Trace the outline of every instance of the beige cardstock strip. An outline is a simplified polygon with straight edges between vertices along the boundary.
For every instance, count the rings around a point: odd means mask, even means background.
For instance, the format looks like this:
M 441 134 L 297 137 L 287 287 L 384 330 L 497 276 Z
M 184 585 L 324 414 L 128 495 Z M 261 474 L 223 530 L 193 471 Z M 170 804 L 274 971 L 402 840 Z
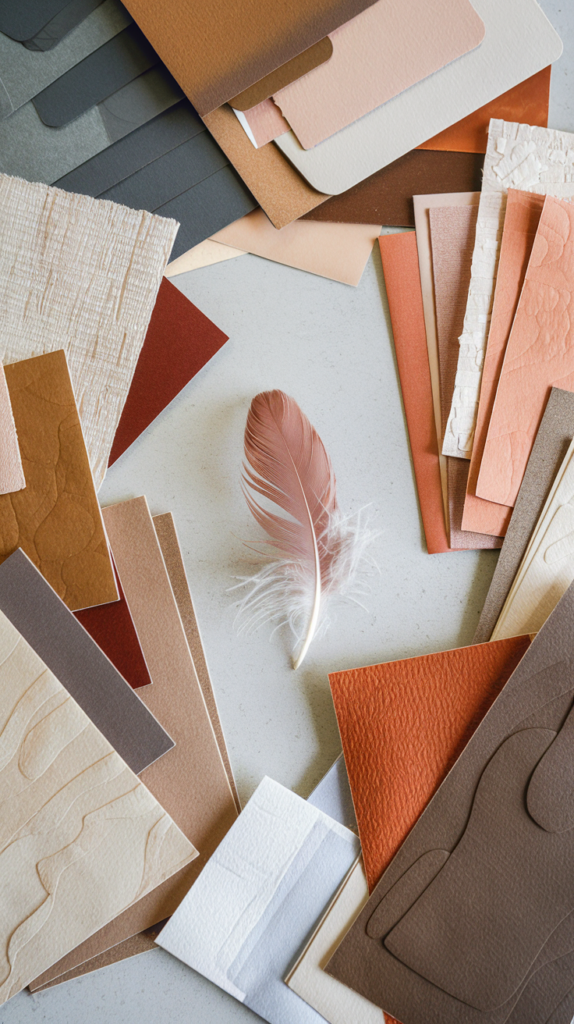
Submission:
M 357 993 L 326 973 L 324 968 L 367 901 L 369 895 L 362 857 L 351 870 L 298 960 L 285 980 L 289 987 L 331 1024 L 386 1024 L 382 1010 Z
M 140 696 L 173 737 L 176 745 L 170 752 L 143 772 L 141 777 L 201 853 L 195 863 L 165 886 L 126 912 L 35 980 L 31 987 L 33 991 L 120 942 L 170 916 L 186 894 L 206 862 L 237 817 L 234 799 L 190 653 L 180 616 L 146 500 L 142 497 L 103 509 L 103 515 L 115 563 L 153 684 L 142 689 Z
M 0 361 L 6 364 L 59 349 L 65 350 L 97 490 L 104 479 L 108 458 L 177 229 L 177 222 L 115 204 L 0 174 L 0 291 L 2 295 L 2 331 L 0 337 Z
M 170 278 L 190 271 L 238 257 L 247 253 L 243 250 L 238 249 L 207 239 L 169 263 L 163 276 Z
M 374 225 L 334 223 L 298 220 L 281 229 L 276 229 L 260 208 L 213 235 L 213 240 L 246 250 L 252 254 L 349 285 L 358 285 L 365 266 L 382 227 Z
M 0 712 L 2 813 L 0 823 L 0 1004 L 13 996 L 53 962 L 185 866 L 197 855 L 192 845 L 147 788 L 130 769 L 4 615 L 0 613 Z
M 470 284 L 452 405 L 443 446 L 443 454 L 471 458 L 483 363 L 490 322 L 508 189 L 513 188 L 566 199 L 574 196 L 574 134 L 494 119 L 490 123 L 488 143 L 484 166 Z
M 14 419 L 5 375 L 3 367 L 0 362 L 0 494 L 6 494 L 23 489 L 26 485 Z

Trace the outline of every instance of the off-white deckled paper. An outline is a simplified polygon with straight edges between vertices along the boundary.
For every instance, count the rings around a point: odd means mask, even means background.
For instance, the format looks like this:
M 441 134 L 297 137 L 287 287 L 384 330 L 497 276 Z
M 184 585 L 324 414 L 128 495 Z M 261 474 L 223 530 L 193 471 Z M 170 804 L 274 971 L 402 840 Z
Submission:
M 491 120 L 479 208 L 470 284 L 452 405 L 443 444 L 443 455 L 471 458 L 483 363 L 489 328 L 506 205 L 507 189 L 512 188 L 567 199 L 574 196 L 574 134 L 498 120 Z
M 574 578 L 574 442 L 572 442 L 564 459 L 533 533 L 517 574 L 492 635 L 492 639 L 496 640 L 525 633 L 538 632 Z
M 198 854 L 190 842 L 8 620 L 0 612 L 0 800 L 0 1005 L 18 992 L 56 960 L 192 860 Z
M 299 959 L 285 979 L 289 987 L 331 1024 L 385 1024 L 383 1011 L 363 997 L 325 972 L 324 968 L 367 901 L 369 895 L 362 857 L 350 872 Z
M 352 832 L 271 779 L 264 779 L 157 940 L 158 944 L 210 979 L 272 1024 L 321 1024 L 321 1017 L 289 989 L 282 980 L 359 854 L 359 840 Z
M 97 489 L 103 481 L 111 448 L 178 226 L 176 222 L 100 200 L 0 174 L 0 293 L 2 297 L 2 329 L 0 333 L 0 361 L 6 364 L 58 349 L 65 350 Z
M 0 362 L 0 494 L 8 494 L 25 488 L 26 484 L 10 397 L 3 367 Z

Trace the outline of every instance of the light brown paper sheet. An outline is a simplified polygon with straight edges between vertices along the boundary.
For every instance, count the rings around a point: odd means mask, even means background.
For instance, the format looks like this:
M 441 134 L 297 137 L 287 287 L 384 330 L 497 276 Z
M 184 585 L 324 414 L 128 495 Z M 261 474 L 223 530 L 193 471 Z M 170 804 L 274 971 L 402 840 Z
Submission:
M 172 914 L 187 892 L 213 851 L 238 816 L 233 796 L 191 657 L 181 620 L 146 500 L 142 497 L 104 509 L 104 518 L 117 570 L 151 676 L 153 685 L 141 689 L 142 700 L 169 731 L 177 745 L 167 755 L 142 773 L 142 779 L 201 853 L 196 861 L 167 884 L 126 912 L 35 980 L 30 989 L 35 990 L 48 982 Z
M 316 67 L 331 59 L 333 52 L 333 46 L 330 38 L 328 36 L 316 43 L 270 73 L 236 96 L 228 101 L 235 110 L 244 111 L 251 109 L 273 95 L 273 93 L 306 74 Z
M 20 444 L 27 487 L 14 493 L 0 495 L 0 563 L 20 546 L 71 611 L 118 600 L 118 595 L 103 524 L 66 360 L 65 352 L 59 350 L 5 366 L 6 379 Z
M 4 369 L 0 362 L 0 495 L 20 490 L 26 485 L 9 393 L 7 387 Z

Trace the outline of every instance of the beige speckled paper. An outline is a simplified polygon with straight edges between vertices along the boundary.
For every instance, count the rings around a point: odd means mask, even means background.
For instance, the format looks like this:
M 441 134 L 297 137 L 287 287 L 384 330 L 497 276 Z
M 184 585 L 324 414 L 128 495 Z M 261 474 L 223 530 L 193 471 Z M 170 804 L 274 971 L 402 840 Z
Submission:
M 0 362 L 0 494 L 6 494 L 23 489 L 26 484 L 19 447 L 17 434 L 4 370 Z
M 470 284 L 452 405 L 443 446 L 443 454 L 471 458 L 485 348 L 488 336 L 508 189 L 512 188 L 565 198 L 574 196 L 574 134 L 500 120 L 491 120 L 483 176 Z
M 0 1004 L 19 992 L 40 972 L 108 921 L 194 859 L 194 847 L 4 615 L 0 613 L 0 787 L 4 796 L 0 829 Z
M 0 337 L 0 361 L 8 363 L 63 348 L 66 353 L 96 487 L 104 480 L 108 457 L 177 229 L 176 222 L 107 202 L 0 174 L 0 293 L 2 297 L 2 331 Z

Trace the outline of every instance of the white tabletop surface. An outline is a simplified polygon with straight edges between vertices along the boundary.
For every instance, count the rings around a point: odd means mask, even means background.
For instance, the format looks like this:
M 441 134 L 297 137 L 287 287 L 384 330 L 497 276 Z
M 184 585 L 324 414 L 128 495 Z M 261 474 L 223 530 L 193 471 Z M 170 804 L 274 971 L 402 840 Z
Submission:
M 104 505 L 145 493 L 153 514 L 172 510 L 179 533 L 227 742 L 242 801 L 246 801 L 265 773 L 306 797 L 341 750 L 327 672 L 446 649 L 470 643 L 497 558 L 494 552 L 466 552 L 429 556 L 425 551 L 392 343 L 383 275 L 377 246 L 356 289 L 247 255 L 177 277 L 173 282 L 231 337 L 225 347 L 109 472 L 99 497 Z M 247 638 L 234 632 L 233 579 L 246 568 L 244 542 L 259 536 L 239 488 L 243 430 L 250 399 L 259 391 L 279 387 L 296 398 L 321 435 L 335 465 L 340 505 L 348 513 L 369 505 L 379 535 L 373 550 L 379 571 L 372 576 L 366 611 L 353 605 L 341 606 L 328 636 L 314 643 L 303 667 L 295 674 L 290 666 L 291 637 L 265 629 Z M 34 996 L 25 991 L 0 1009 L 0 1024 L 196 1024 L 232 1024 L 259 1020 L 252 1012 L 162 950 L 158 949 Z M 549 126 L 574 132 L 574 5 L 571 0 L 542 0 L 542 6 L 564 39 L 564 54 L 553 70 Z

